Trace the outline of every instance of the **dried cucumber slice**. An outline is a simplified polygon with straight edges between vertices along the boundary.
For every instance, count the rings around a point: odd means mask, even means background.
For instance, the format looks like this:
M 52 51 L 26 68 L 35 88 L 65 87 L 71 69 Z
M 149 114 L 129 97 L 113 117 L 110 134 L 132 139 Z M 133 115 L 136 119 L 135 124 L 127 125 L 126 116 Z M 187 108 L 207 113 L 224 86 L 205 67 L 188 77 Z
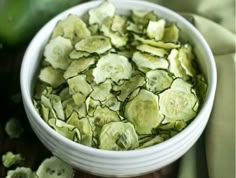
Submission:
M 113 90 L 116 91 L 120 91 L 120 92 L 117 96 L 117 98 L 121 101 L 125 101 L 125 100 L 135 89 L 144 85 L 145 81 L 144 77 L 141 76 L 141 75 L 137 75 L 131 78 L 131 79 L 126 81 L 121 85 L 117 85 L 113 86 Z
M 119 48 L 126 45 L 128 40 L 127 35 L 121 35 L 123 34 L 117 31 L 112 31 L 112 26 L 114 21 L 112 17 L 107 17 L 104 21 L 101 27 L 101 30 L 105 36 L 109 37 L 111 41 L 112 45 L 113 45 L 117 48 Z
M 7 134 L 11 139 L 15 138 L 19 138 L 22 134 L 24 131 L 24 129 L 21 122 L 19 122 L 21 121 L 15 118 L 10 118 L 7 122 L 4 129 L 5 129 L 5 131 Z
M 166 42 L 170 42 L 177 43 L 179 39 L 179 35 L 180 31 L 178 27 L 174 24 L 169 25 L 171 26 L 165 27 L 163 40 Z
M 149 21 L 146 31 L 148 37 L 152 39 L 155 39 L 157 41 L 162 40 L 162 39 L 164 35 L 165 26 L 166 22 L 164 19 L 161 19 L 157 21 Z
M 104 107 L 98 106 L 95 111 L 94 114 L 94 124 L 97 126 L 101 127 L 106 124 L 111 122 L 120 121 L 120 119 L 119 115 L 115 112 L 111 110 L 106 107 Z
M 102 36 L 90 36 L 92 37 L 88 37 L 82 40 L 77 43 L 76 42 L 75 48 L 76 50 L 91 53 L 95 53 L 102 54 L 111 49 L 111 44 L 109 38 Z
M 110 95 L 109 93 L 105 101 L 102 102 L 102 104 L 106 106 L 110 109 L 114 111 L 119 111 L 121 103 L 121 102 L 118 101 L 115 95 L 114 95 L 110 93 Z
M 148 53 L 154 55 L 161 57 L 163 57 L 168 54 L 168 53 L 169 52 L 164 49 L 155 47 L 148 45 L 143 44 L 138 46 L 135 48 L 139 50 L 139 51 Z
M 163 142 L 165 140 L 160 136 L 159 135 L 155 136 L 154 138 L 152 138 L 141 145 L 136 149 L 140 149 L 152 146 L 153 145 Z
M 87 83 L 86 79 L 86 75 L 80 75 L 76 76 L 67 80 L 67 82 L 69 86 L 69 92 L 72 96 L 73 99 L 75 103 L 79 106 L 85 102 L 87 96 L 91 93 L 92 89 L 90 85 Z
M 41 70 L 39 75 L 39 79 L 44 82 L 50 85 L 54 88 L 56 88 L 65 82 L 65 80 L 63 76 L 64 73 L 63 70 L 52 68 L 54 67 L 48 66 L 50 67 L 45 67 L 42 69 Z
M 23 159 L 24 161 L 24 159 L 21 154 L 15 154 L 11 152 L 8 152 L 2 155 L 2 165 L 7 168 L 10 168 L 11 166 L 19 164 Z
M 159 106 L 158 97 L 152 93 L 146 90 L 142 89 L 136 97 L 125 105 L 125 116 L 128 120 L 134 124 L 135 129 L 138 134 L 151 134 L 153 129 L 157 127 L 161 122 L 163 118 L 160 112 L 159 111 Z
M 172 84 L 170 89 L 166 90 L 159 95 L 160 99 L 159 100 L 160 108 L 160 112 L 167 117 L 165 118 L 166 122 L 174 122 L 179 120 L 188 121 L 194 118 L 196 114 L 194 110 L 195 107 L 198 102 L 198 99 L 190 84 L 183 80 L 178 78 L 174 80 Z
M 68 124 L 67 123 L 62 121 L 58 119 L 49 119 L 48 122 L 49 125 L 58 133 L 62 135 L 67 138 L 76 142 L 80 142 L 81 140 L 81 134 L 79 130 L 75 126 Z
M 71 59 L 78 59 L 82 57 L 87 57 L 91 54 L 90 53 L 82 51 L 73 50 L 69 55 Z
M 48 44 L 46 45 L 44 53 L 45 59 L 48 63 L 52 65 L 53 68 L 66 70 L 69 65 L 71 61 L 69 58 L 69 53 L 72 51 L 73 47 L 71 41 L 68 39 L 59 36 L 55 38 L 50 40 Z
M 134 39 L 144 44 L 150 45 L 156 47 L 167 49 L 179 48 L 180 46 L 180 44 L 169 42 L 160 41 L 156 41 L 152 39 L 146 39 L 134 34 Z
M 79 129 L 81 137 L 81 139 L 80 143 L 84 145 L 91 146 L 92 146 L 92 137 L 93 135 L 91 126 L 87 118 L 83 118 L 79 119 L 78 114 L 77 116 L 77 112 L 76 114 L 72 115 L 71 116 L 67 121 L 67 123 L 74 126 Z
M 54 110 L 58 119 L 65 120 L 65 117 L 62 104 L 61 99 L 59 96 L 52 94 L 50 95 L 49 96 L 49 97 L 52 107 Z
M 193 77 L 194 75 L 195 77 L 196 73 L 194 66 L 193 68 L 193 60 L 192 47 L 190 45 L 186 44 L 180 48 L 178 52 L 178 58 L 181 64 L 181 65 L 185 71 L 186 74 Z
M 54 156 L 51 156 L 53 157 L 44 160 L 39 167 L 36 172 L 37 176 L 40 178 L 73 178 L 74 176 L 74 171 L 72 167 L 66 163 Z
M 115 32 L 119 32 L 120 34 L 124 34 L 126 29 L 126 20 L 125 18 L 121 16 L 116 15 L 113 17 L 113 21 L 111 26 L 111 30 Z
M 134 149 L 139 146 L 138 137 L 135 131 L 134 126 L 130 123 L 114 122 L 110 122 L 112 123 L 105 124 L 102 128 L 99 138 L 100 143 L 99 146 L 100 149 L 109 150 L 130 150 Z
M 106 17 L 111 17 L 115 15 L 115 10 L 116 10 L 113 4 L 107 1 L 104 1 L 102 4 L 97 7 L 90 10 L 89 10 L 88 14 L 89 12 L 89 23 L 92 24 L 96 23 L 100 25 Z
M 75 76 L 85 71 L 86 70 L 95 63 L 96 58 L 94 57 L 89 57 L 87 58 L 82 58 L 78 60 L 72 61 L 70 65 L 67 69 L 64 74 L 64 78 L 67 79 Z
M 108 123 L 113 122 L 120 121 L 120 119 L 119 115 L 115 112 L 106 107 L 97 106 L 94 113 L 92 117 L 89 118 L 89 120 L 91 124 L 93 132 L 93 135 L 96 137 L 98 137 L 101 131 L 103 125 L 107 124 Z
M 30 168 L 22 167 L 18 167 L 14 170 L 9 170 L 7 173 L 7 174 L 6 178 L 42 178 L 37 176 L 36 175 Z
M 132 59 L 137 66 L 140 71 L 144 72 L 148 72 L 149 70 L 160 69 L 168 69 L 168 67 L 169 65 L 167 60 L 166 59 L 155 56 L 150 55 L 150 54 L 139 52 L 138 51 L 134 53 Z
M 73 43 L 74 44 L 82 39 L 87 37 L 91 34 L 83 20 L 81 20 L 78 16 L 71 14 L 63 20 L 59 21 L 56 26 L 53 32 L 52 37 L 53 38 L 60 36 L 70 39 Z
M 93 86 L 93 90 L 90 96 L 95 100 L 100 101 L 100 102 L 105 101 L 108 97 L 110 93 L 111 87 L 112 89 L 111 83 L 112 85 L 112 81 L 110 80 L 106 80 L 105 82 L 100 84 L 96 85 Z
M 147 82 L 146 84 L 146 88 L 150 91 L 156 94 L 157 94 L 166 89 L 170 87 L 173 80 L 173 79 L 169 74 L 167 71 L 161 70 L 154 70 L 146 73 Z
M 178 56 L 180 55 L 178 55 L 179 53 L 177 49 L 172 49 L 168 57 L 168 62 L 169 60 L 170 65 L 169 69 L 171 73 L 173 73 L 175 77 L 182 78 L 185 80 L 187 80 L 189 78 L 182 66 L 180 62 Z
M 115 82 L 117 82 L 120 80 L 124 79 L 128 79 L 131 77 L 132 67 L 127 58 L 123 56 L 116 54 L 114 54 L 110 53 L 106 55 L 101 57 L 98 62 L 95 69 L 93 71 L 94 80 L 96 83 L 100 83 L 105 81 L 108 77 L 109 78 Z
M 159 18 L 158 17 L 153 11 L 145 11 L 131 10 L 131 17 L 132 21 L 136 24 L 141 24 L 139 25 L 146 26 L 149 22 L 150 21 L 155 21 Z
M 144 27 L 141 25 L 136 24 L 129 21 L 128 20 L 126 30 L 130 32 L 133 32 L 139 34 L 143 34 L 144 30 Z

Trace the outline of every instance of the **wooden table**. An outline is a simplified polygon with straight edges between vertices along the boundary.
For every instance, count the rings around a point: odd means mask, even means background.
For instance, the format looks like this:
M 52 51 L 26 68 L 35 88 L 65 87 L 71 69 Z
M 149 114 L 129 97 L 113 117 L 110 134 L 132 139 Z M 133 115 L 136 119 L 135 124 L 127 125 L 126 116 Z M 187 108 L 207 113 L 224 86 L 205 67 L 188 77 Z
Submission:
M 19 166 L 29 167 L 33 170 L 36 170 L 39 165 L 42 161 L 44 159 L 51 156 L 50 151 L 46 149 L 43 145 L 38 139 L 32 130 L 29 124 L 26 116 L 24 110 L 23 106 L 21 102 L 13 102 L 12 97 L 19 95 L 20 91 L 20 67 L 22 58 L 25 51 L 25 46 L 18 49 L 4 49 L 0 47 L 0 91 L 1 95 L 0 102 L 1 100 L 0 107 L 0 156 L 6 152 L 11 151 L 15 153 L 21 153 L 25 158 Z M 9 139 L 9 138 L 4 131 L 4 127 L 7 120 L 12 117 L 15 117 L 21 121 L 24 127 L 24 132 L 22 136 L 18 139 Z M 139 176 L 139 178 L 176 178 L 178 167 L 178 160 L 176 162 L 160 170 L 150 174 L 142 176 Z M 97 176 L 90 175 L 78 170 L 76 174 L 75 178 L 96 178 Z M 8 169 L 4 168 L 0 162 L 0 178 L 5 177 Z M 15 167 L 10 168 L 14 169 Z

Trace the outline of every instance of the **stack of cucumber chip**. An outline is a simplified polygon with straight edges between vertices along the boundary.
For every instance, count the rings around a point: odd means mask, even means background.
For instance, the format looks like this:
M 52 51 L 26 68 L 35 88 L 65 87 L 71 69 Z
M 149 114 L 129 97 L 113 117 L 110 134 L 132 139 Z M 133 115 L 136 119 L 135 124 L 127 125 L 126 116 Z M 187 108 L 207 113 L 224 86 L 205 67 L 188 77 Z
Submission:
M 198 66 L 196 57 L 190 44 L 180 40 L 181 29 L 173 22 L 168 21 L 151 11 L 139 11 L 131 10 L 128 16 L 119 15 L 111 2 L 104 1 L 99 6 L 88 11 L 88 19 L 84 20 L 76 15 L 71 14 L 57 23 L 45 48 L 37 83 L 34 92 L 34 101 L 35 107 L 42 117 L 56 132 L 73 141 L 94 148 L 109 150 L 131 150 L 145 148 L 162 142 L 181 132 L 196 116 L 204 99 L 207 88 L 207 83 Z

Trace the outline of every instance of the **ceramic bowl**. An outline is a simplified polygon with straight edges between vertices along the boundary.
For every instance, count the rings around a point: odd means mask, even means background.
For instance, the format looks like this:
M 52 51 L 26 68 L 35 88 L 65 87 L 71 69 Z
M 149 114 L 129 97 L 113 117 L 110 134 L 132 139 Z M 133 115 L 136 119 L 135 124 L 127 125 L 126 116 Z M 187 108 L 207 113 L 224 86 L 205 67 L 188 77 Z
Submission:
M 207 124 L 212 108 L 215 94 L 217 77 L 215 64 L 213 55 L 207 43 L 197 29 L 181 16 L 174 12 L 166 8 L 159 5 L 142 1 L 126 0 L 114 1 L 111 1 L 116 7 L 119 14 L 127 15 L 131 9 L 138 10 L 151 10 L 164 18 L 177 24 L 181 30 L 181 35 L 189 42 L 194 45 L 194 50 L 197 57 L 200 67 L 208 82 L 208 90 L 203 104 L 200 111 L 194 120 L 185 129 L 175 136 L 162 143 L 144 149 L 128 151 L 111 151 L 101 150 L 85 146 L 74 142 L 62 136 L 53 130 L 40 116 L 35 109 L 32 100 L 33 90 L 34 84 L 44 48 L 58 20 L 65 18 L 70 13 L 81 16 L 90 9 L 97 6 L 102 2 L 94 1 L 82 4 L 67 10 L 55 17 L 50 21 L 38 32 L 29 45 L 24 56 L 21 68 L 21 81 L 20 79 L 24 107 L 30 123 L 34 131 L 43 144 L 55 155 L 74 167 L 96 175 L 108 177 L 124 177 L 135 176 L 148 173 L 162 168 L 178 159 L 188 151 L 199 138 Z

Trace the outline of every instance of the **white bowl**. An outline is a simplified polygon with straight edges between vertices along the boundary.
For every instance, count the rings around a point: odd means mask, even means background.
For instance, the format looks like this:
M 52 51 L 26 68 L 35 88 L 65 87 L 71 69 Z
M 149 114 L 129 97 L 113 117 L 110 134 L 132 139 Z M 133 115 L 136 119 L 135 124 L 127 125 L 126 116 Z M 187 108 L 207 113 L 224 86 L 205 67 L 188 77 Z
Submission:
M 186 129 L 175 136 L 164 142 L 154 146 L 139 150 L 125 151 L 111 151 L 101 150 L 85 146 L 74 142 L 62 136 L 49 127 L 35 110 L 32 101 L 32 92 L 33 86 L 44 48 L 57 21 L 64 18 L 71 13 L 81 16 L 90 9 L 102 2 L 96 1 L 85 3 L 72 8 L 60 14 L 47 23 L 37 34 L 33 39 L 28 48 L 24 56 L 21 68 L 21 87 L 24 106 L 30 123 L 37 136 L 41 141 L 52 153 L 73 166 L 77 168 L 96 175 L 109 177 L 113 176 L 122 177 L 134 176 L 148 173 L 161 168 L 173 162 L 179 158 L 190 149 L 200 136 L 205 128 L 212 109 L 216 87 L 216 82 L 217 78 L 215 62 L 211 51 L 208 45 L 200 33 L 191 24 L 178 14 L 164 7 L 154 4 L 142 1 L 124 0 L 114 1 L 110 1 L 116 6 L 118 13 L 126 15 L 131 9 L 140 10 L 152 10 L 169 21 L 175 22 L 181 28 L 181 33 L 190 43 L 194 45 L 195 54 L 197 55 L 199 65 L 207 80 L 208 84 L 208 88 L 205 100 L 197 116 Z

